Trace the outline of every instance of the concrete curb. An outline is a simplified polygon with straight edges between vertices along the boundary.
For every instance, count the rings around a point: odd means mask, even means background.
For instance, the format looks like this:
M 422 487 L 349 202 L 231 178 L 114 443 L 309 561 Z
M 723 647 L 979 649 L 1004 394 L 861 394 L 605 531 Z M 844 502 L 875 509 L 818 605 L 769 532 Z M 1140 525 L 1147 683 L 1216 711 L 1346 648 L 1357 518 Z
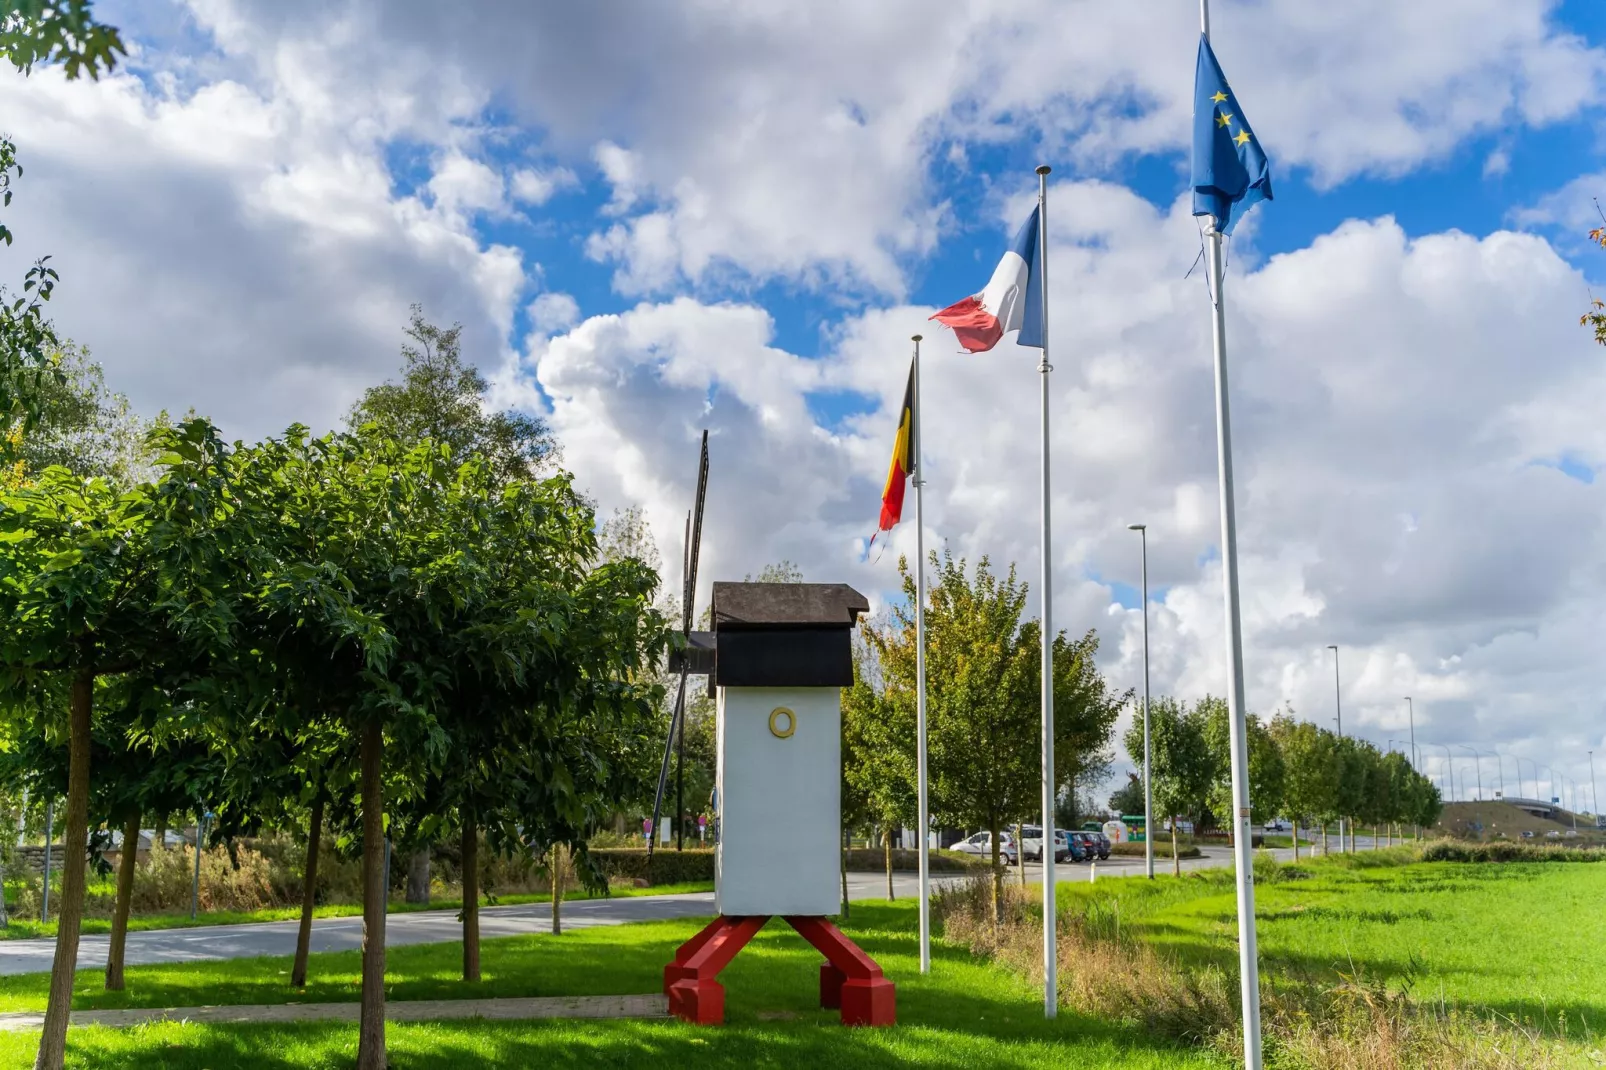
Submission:
M 622 995 L 403 1001 L 386 1002 L 386 1021 L 403 1022 L 476 1018 L 488 1020 L 524 1020 L 566 1018 L 663 1018 L 668 1016 L 667 998 L 660 993 L 636 995 Z M 249 1005 L 74 1011 L 69 1019 L 72 1027 L 101 1026 L 120 1028 L 165 1021 L 223 1024 L 328 1020 L 357 1021 L 360 1011 L 359 1002 Z M 0 1013 L 0 1032 L 26 1032 L 42 1029 L 43 1012 Z

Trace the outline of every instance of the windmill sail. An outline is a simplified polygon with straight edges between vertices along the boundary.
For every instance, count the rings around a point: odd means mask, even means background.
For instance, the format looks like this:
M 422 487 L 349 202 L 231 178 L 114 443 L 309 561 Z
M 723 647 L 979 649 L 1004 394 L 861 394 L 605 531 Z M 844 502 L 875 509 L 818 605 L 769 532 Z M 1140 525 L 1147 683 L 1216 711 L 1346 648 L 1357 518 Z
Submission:
M 705 428 L 702 435 L 694 510 L 689 517 L 683 574 L 683 635 L 687 649 L 679 660 L 679 678 L 675 703 L 655 795 L 651 832 L 648 838 L 647 851 L 649 861 L 654 850 L 662 817 L 662 806 L 671 761 L 678 737 L 681 760 L 677 774 L 677 835 L 684 831 L 678 829 L 683 812 L 682 784 L 679 770 L 684 766 L 684 719 L 688 673 L 693 671 L 691 646 L 697 571 L 709 465 L 708 433 Z

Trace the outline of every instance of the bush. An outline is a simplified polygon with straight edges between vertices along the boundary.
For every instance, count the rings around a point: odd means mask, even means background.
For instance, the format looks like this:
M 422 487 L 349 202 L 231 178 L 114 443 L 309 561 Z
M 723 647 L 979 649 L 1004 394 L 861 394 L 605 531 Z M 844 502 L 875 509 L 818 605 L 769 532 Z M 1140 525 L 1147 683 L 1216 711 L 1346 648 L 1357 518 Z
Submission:
M 1606 862 L 1606 849 L 1593 847 L 1572 847 L 1548 844 L 1534 844 L 1506 841 L 1483 843 L 1469 843 L 1446 839 L 1442 839 L 1422 847 L 1420 856 L 1423 861 L 1437 862 L 1486 863 L 1522 862 Z

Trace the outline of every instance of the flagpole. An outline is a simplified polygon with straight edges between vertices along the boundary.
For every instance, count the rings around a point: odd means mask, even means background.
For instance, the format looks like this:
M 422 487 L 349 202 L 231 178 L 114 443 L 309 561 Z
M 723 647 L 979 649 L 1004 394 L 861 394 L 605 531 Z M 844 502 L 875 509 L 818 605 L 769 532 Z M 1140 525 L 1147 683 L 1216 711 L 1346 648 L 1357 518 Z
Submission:
M 1035 169 L 1039 179 L 1038 244 L 1035 271 L 1040 272 L 1042 348 L 1039 367 L 1041 387 L 1041 584 L 1042 606 L 1041 636 L 1042 784 L 1042 850 L 1045 984 L 1044 997 L 1045 1017 L 1052 1019 L 1057 1015 L 1057 918 L 1055 888 L 1055 855 L 1054 816 L 1055 792 L 1053 675 L 1052 580 L 1050 470 L 1050 377 L 1048 319 L 1046 180 L 1051 168 L 1045 164 Z
M 919 881 L 919 967 L 922 974 L 930 973 L 930 922 L 929 827 L 927 753 L 927 709 L 924 605 L 926 598 L 923 540 L 923 471 L 921 425 L 920 334 L 911 336 L 914 345 L 913 366 L 914 382 L 912 424 L 914 469 L 917 583 L 916 625 L 917 695 L 917 793 L 919 848 L 918 859 Z
M 1228 642 L 1230 741 L 1230 762 L 1234 828 L 1233 845 L 1238 922 L 1242 1012 L 1246 1070 L 1263 1070 L 1255 906 L 1250 838 L 1251 825 L 1236 532 L 1232 465 L 1223 281 L 1222 235 L 1213 216 L 1206 223 L 1211 291 L 1223 574 Z M 1200 0 L 1201 33 L 1209 39 L 1208 0 Z

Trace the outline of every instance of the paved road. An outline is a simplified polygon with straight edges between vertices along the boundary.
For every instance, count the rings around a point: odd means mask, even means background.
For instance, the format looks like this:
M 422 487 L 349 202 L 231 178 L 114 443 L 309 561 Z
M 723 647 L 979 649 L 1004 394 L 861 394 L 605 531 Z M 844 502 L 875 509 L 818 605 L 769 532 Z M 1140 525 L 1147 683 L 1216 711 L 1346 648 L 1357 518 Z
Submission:
M 130 932 L 126 938 L 125 958 L 128 965 L 192 962 L 263 956 L 293 955 L 298 923 L 287 921 Z M 713 913 L 713 892 L 565 901 L 562 914 L 564 927 L 575 929 L 640 921 L 709 916 Z M 455 910 L 389 914 L 386 924 L 386 942 L 389 947 L 460 940 L 462 927 Z M 480 908 L 481 938 L 550 932 L 550 903 Z M 0 940 L 0 975 L 50 971 L 55 944 L 53 939 Z M 359 949 L 362 941 L 362 918 L 356 917 L 314 919 L 310 945 L 313 952 Z M 78 956 L 78 969 L 103 968 L 107 957 L 109 937 L 102 933 L 82 936 Z M 849 874 L 849 894 L 854 900 L 886 896 L 885 875 Z M 919 884 L 913 875 L 897 874 L 893 885 L 899 897 L 915 896 Z
M 288 956 L 294 953 L 297 923 L 290 921 L 133 932 L 127 935 L 126 962 L 130 965 L 190 962 L 264 956 Z M 563 906 L 565 928 L 583 928 L 640 921 L 707 916 L 713 912 L 713 893 L 696 893 L 570 901 Z M 390 914 L 386 923 L 388 947 L 460 940 L 461 924 L 452 910 Z M 550 932 L 550 904 L 480 908 L 482 938 Z M 54 952 L 54 939 L 0 940 L 0 976 L 50 970 Z M 311 951 L 358 950 L 362 937 L 361 917 L 316 919 L 312 924 Z M 1144 859 L 1115 856 L 1093 868 L 1084 863 L 1059 864 L 1056 874 L 1061 882 L 1143 875 Z M 881 898 L 887 894 L 885 874 L 859 873 L 849 874 L 849 896 L 854 900 Z M 81 937 L 78 960 L 79 969 L 104 967 L 109 937 L 98 933 Z M 1203 858 L 1183 860 L 1185 871 L 1232 865 L 1231 849 L 1205 846 Z M 895 874 L 894 891 L 901 899 L 917 895 L 918 882 L 914 874 Z M 1027 864 L 1027 881 L 1041 882 L 1041 865 Z M 1170 873 L 1170 861 L 1156 858 L 1156 873 Z M 1274 851 L 1279 860 L 1292 860 L 1291 849 Z M 1368 839 L 1357 837 L 1357 848 L 1370 847 Z M 938 885 L 955 878 L 937 877 Z

